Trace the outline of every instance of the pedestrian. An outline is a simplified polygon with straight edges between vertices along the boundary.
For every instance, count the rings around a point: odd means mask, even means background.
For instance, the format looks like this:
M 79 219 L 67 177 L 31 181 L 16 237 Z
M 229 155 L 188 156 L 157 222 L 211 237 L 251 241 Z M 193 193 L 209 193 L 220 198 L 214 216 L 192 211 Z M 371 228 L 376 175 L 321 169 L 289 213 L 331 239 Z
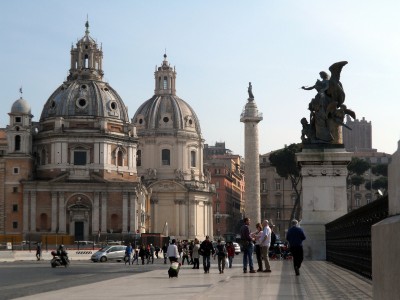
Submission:
M 232 265 L 233 259 L 235 255 L 235 249 L 232 242 L 228 242 L 226 247 L 227 249 L 229 265 L 229 266 L 227 267 L 232 268 Z
M 210 258 L 215 252 L 214 248 L 211 241 L 210 240 L 208 235 L 207 235 L 205 240 L 201 243 L 200 248 L 200 252 L 203 257 L 203 263 L 204 273 L 209 273 L 210 265 Z
M 139 259 L 138 261 L 139 257 L 139 249 L 137 248 L 134 249 L 132 264 L 133 265 L 136 260 L 136 264 L 139 265 Z
M 192 250 L 192 254 L 193 268 L 191 269 L 199 269 L 199 255 L 200 243 L 198 239 L 196 238 L 195 238 Z
M 164 264 L 167 264 L 167 251 L 168 247 L 166 243 L 165 243 L 163 247 L 162 248 L 163 255 L 164 259 Z
M 154 263 L 154 258 L 155 248 L 152 243 L 151 245 L 150 243 L 149 252 L 149 257 L 148 264 L 150 260 L 153 265 Z
M 139 251 L 139 257 L 141 258 L 142 264 L 143 265 L 144 265 L 145 259 L 147 255 L 147 253 L 145 245 L 142 245 Z
M 265 268 L 263 272 L 271 272 L 271 269 L 269 261 L 269 251 L 271 240 L 271 230 L 269 226 L 269 221 L 264 219 L 263 223 L 263 227 L 260 246 L 261 244 L 261 253 L 264 260 Z
M 124 256 L 125 266 L 128 262 L 130 266 L 131 264 L 131 259 L 132 251 L 132 247 L 130 243 L 129 242 L 125 250 L 125 258 Z
M 306 239 L 306 237 L 303 230 L 298 225 L 298 221 L 294 218 L 291 223 L 292 227 L 288 230 L 286 237 L 286 238 L 289 243 L 290 250 L 292 254 L 293 258 L 293 262 L 295 273 L 298 277 L 300 274 L 299 270 L 304 257 L 303 250 L 302 242 Z
M 36 253 L 36 255 L 37 261 L 40 261 L 42 255 L 41 242 L 37 242 Z
M 155 248 L 155 255 L 158 260 L 159 257 L 160 247 L 156 245 Z
M 179 255 L 178 248 L 175 243 L 177 242 L 175 241 L 177 240 L 173 239 L 167 249 L 167 255 L 171 263 L 174 262 L 178 262 Z
M 224 273 L 225 265 L 225 259 L 227 255 L 227 251 L 225 245 L 221 243 L 221 242 L 220 238 L 217 242 L 216 251 L 214 255 L 214 260 L 216 255 L 217 256 L 218 262 L 218 266 L 219 272 L 220 274 Z
M 253 239 L 250 234 L 249 223 L 250 225 L 250 219 L 246 216 L 243 221 L 245 221 L 240 230 L 242 243 L 243 247 L 243 272 L 247 274 L 247 265 L 248 263 L 250 269 L 250 273 L 256 273 L 253 266 L 253 256 L 254 248 Z
M 263 271 L 263 267 L 261 249 L 261 240 L 263 232 L 263 231 L 262 227 L 260 223 L 257 223 L 256 226 L 256 231 L 252 233 L 251 234 L 255 241 L 255 249 L 258 266 L 257 272 L 261 272 Z
M 189 251 L 188 247 L 186 243 L 185 242 L 182 246 L 182 265 L 184 265 L 184 262 L 186 258 L 186 260 L 188 265 L 190 264 L 189 257 Z

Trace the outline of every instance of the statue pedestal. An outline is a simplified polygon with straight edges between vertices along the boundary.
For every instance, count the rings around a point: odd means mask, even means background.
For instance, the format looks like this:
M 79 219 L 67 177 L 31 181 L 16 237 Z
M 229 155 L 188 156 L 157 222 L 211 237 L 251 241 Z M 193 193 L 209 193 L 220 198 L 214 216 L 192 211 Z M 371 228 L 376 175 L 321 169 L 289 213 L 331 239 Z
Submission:
M 301 167 L 301 173 L 303 177 L 302 184 L 302 196 L 301 200 L 302 214 L 302 219 L 300 225 L 303 229 L 307 238 L 303 243 L 305 259 L 314 260 L 326 260 L 325 224 L 347 214 L 347 196 L 346 187 L 347 166 L 351 159 L 351 153 L 346 151 L 342 148 L 317 148 L 306 148 L 300 153 L 296 154 L 297 161 Z

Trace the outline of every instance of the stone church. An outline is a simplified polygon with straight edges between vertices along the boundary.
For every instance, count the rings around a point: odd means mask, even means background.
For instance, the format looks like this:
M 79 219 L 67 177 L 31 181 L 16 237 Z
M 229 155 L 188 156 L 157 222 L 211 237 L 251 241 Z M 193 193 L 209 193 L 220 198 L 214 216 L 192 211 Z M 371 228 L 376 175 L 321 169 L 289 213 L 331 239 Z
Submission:
M 73 240 L 84 240 L 111 233 L 129 234 L 135 232 L 159 233 L 182 239 L 203 238 L 212 234 L 212 196 L 215 191 L 208 173 L 203 171 L 203 140 L 198 118 L 192 108 L 176 95 L 176 70 L 169 65 L 165 54 L 162 64 L 155 72 L 155 95 L 140 105 L 133 118 L 129 118 L 127 108 L 119 95 L 103 78 L 104 73 L 102 67 L 103 51 L 89 34 L 89 25 L 87 21 L 85 35 L 71 49 L 69 76 L 53 93 L 44 105 L 39 122 L 34 122 L 29 103 L 21 97 L 13 103 L 9 116 L 9 126 L 0 130 L 0 235 L 7 236 L 11 235 L 27 239 L 27 235 L 63 235 Z

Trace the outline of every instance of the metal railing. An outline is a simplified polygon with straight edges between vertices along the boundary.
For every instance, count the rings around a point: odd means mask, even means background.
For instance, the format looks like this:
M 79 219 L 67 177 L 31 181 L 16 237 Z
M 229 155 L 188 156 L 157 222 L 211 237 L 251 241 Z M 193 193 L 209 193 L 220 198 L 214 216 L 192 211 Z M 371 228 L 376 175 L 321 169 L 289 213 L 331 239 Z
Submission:
M 371 231 L 371 226 L 376 223 L 384 219 L 388 216 L 388 197 L 385 196 L 345 215 L 325 225 L 326 235 L 326 260 L 359 274 L 368 278 L 372 278 Z

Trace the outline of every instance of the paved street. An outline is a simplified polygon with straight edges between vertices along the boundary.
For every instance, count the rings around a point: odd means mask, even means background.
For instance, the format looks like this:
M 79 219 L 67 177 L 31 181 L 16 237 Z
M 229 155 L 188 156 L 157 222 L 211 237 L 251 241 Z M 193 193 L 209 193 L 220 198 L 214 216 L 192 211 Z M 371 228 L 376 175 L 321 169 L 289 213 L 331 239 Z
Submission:
M 80 285 L 59 290 L 27 296 L 19 299 L 61 299 L 65 300 L 73 299 L 169 299 L 174 298 L 179 299 L 306 299 L 372 299 L 372 282 L 355 274 L 326 262 L 320 261 L 304 261 L 300 276 L 295 276 L 292 267 L 292 261 L 271 261 L 272 273 L 243 274 L 238 256 L 236 263 L 232 269 L 227 269 L 224 274 L 219 274 L 214 260 L 210 273 L 206 274 L 201 270 L 192 270 L 190 266 L 183 266 L 179 274 L 179 278 L 168 278 L 166 265 L 160 264 L 154 265 L 154 270 L 143 272 L 128 274 L 118 278 Z M 94 268 L 98 264 L 93 264 Z

